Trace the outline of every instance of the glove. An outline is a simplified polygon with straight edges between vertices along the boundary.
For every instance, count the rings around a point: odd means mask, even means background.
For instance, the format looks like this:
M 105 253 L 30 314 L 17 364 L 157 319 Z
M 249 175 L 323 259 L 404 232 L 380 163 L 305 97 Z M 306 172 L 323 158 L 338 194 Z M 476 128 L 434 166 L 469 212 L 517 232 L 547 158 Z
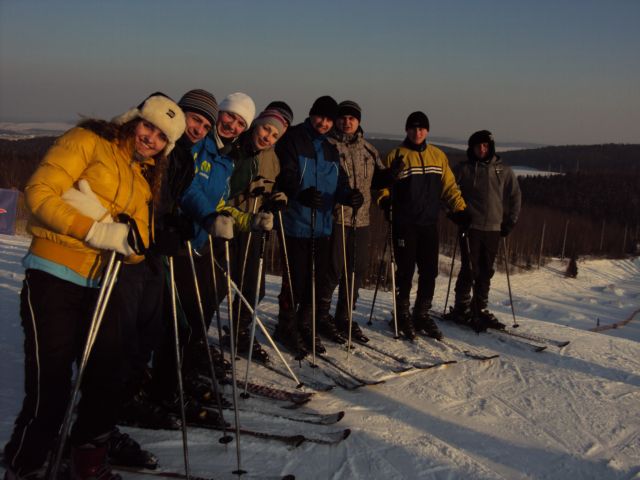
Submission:
M 351 206 L 354 209 L 358 209 L 363 205 L 364 201 L 364 197 L 362 193 L 357 189 L 351 189 L 346 198 L 345 205 Z
M 265 204 L 263 208 L 266 211 L 276 211 L 283 210 L 287 206 L 288 200 L 287 195 L 283 192 L 276 192 L 271 194 L 270 198 L 268 200 Z
M 232 217 L 226 213 L 219 213 L 215 215 L 214 220 L 209 229 L 210 233 L 216 238 L 219 238 L 225 240 L 232 240 L 234 236 L 233 228 L 234 224 L 234 221 Z
M 250 196 L 255 197 L 262 195 L 266 192 L 267 185 L 275 182 L 265 179 L 264 177 L 258 176 L 250 183 L 248 188 Z
M 273 214 L 270 212 L 261 211 L 254 215 L 252 219 L 252 230 L 259 231 L 271 231 L 273 228 Z
M 155 233 L 154 242 L 151 247 L 154 254 L 172 257 L 177 255 L 182 245 L 182 239 L 179 232 L 171 230 L 157 230 Z
M 112 223 L 113 220 L 108 210 L 102 204 L 91 188 L 87 180 L 83 179 L 78 182 L 78 189 L 72 188 L 63 193 L 61 197 L 63 201 L 80 212 L 82 214 L 98 222 L 107 223 Z
M 91 228 L 87 234 L 84 240 L 87 244 L 94 248 L 101 250 L 111 250 L 122 254 L 126 257 L 133 255 L 135 251 L 129 244 L 128 239 L 130 226 L 120 223 L 108 223 L 94 222 Z
M 395 180 L 402 171 L 405 167 L 404 160 L 403 161 L 404 156 L 400 154 L 400 151 L 398 150 L 390 166 L 391 174 Z
M 450 215 L 450 219 L 459 226 L 462 231 L 466 231 L 471 227 L 472 220 L 471 216 L 467 209 L 458 211 Z
M 310 208 L 319 209 L 323 206 L 323 202 L 322 193 L 318 191 L 315 187 L 310 187 L 298 193 L 298 198 L 299 202 L 305 206 Z
M 503 221 L 501 224 L 500 230 L 500 234 L 503 238 L 509 235 L 515 226 L 515 223 L 511 220 L 510 219 Z
M 387 197 L 384 197 L 378 202 L 380 207 L 384 214 L 385 220 L 389 222 L 390 221 L 391 207 L 391 197 L 389 196 L 385 196 Z

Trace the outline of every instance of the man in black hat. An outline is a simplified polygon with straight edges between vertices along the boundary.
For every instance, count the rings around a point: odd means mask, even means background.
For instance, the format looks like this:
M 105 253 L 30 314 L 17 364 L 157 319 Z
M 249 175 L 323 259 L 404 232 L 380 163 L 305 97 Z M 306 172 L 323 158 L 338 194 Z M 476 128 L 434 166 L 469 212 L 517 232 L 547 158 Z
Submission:
M 316 279 L 323 278 L 328 261 L 333 220 L 333 210 L 336 203 L 349 205 L 362 204 L 362 194 L 355 189 L 350 189 L 336 149 L 327 139 L 327 135 L 333 126 L 338 110 L 337 102 L 330 96 L 322 96 L 313 103 L 307 119 L 302 123 L 290 128 L 282 139 L 276 145 L 276 153 L 281 163 L 281 170 L 277 180 L 277 189 L 285 193 L 289 199 L 288 207 L 282 218 L 292 282 L 293 300 L 288 286 L 284 281 L 281 295 L 279 322 L 275 336 L 286 345 L 295 355 L 301 358 L 314 348 L 317 353 L 324 353 L 325 349 L 319 338 L 312 333 L 312 285 L 311 258 L 314 262 Z
M 416 331 L 432 338 L 441 339 L 442 334 L 429 314 L 432 303 L 438 269 L 439 241 L 437 223 L 441 200 L 453 211 L 452 219 L 464 227 L 469 222 L 465 204 L 444 152 L 427 142 L 429 131 L 429 119 L 422 111 L 409 114 L 405 125 L 406 137 L 402 144 L 391 151 L 384 162 L 394 180 L 392 187 L 381 189 L 378 203 L 386 212 L 388 218 L 392 213 L 393 245 L 397 264 L 396 299 L 398 326 L 405 338 L 411 340 L 415 337 Z M 419 277 L 417 294 L 412 316 L 410 312 L 410 293 L 416 263 Z
M 449 317 L 454 321 L 471 326 L 478 331 L 494 328 L 502 329 L 506 326 L 498 320 L 487 308 L 491 279 L 494 273 L 493 265 L 499 248 L 500 238 L 508 236 L 517 222 L 521 205 L 521 193 L 517 179 L 511 168 L 502 161 L 495 151 L 495 144 L 491 131 L 481 130 L 472 134 L 468 141 L 467 160 L 456 165 L 454 172 L 471 216 L 471 224 L 466 237 L 460 238 L 461 256 L 461 268 L 456 282 L 454 307 Z M 473 297 L 470 295 L 473 286 Z

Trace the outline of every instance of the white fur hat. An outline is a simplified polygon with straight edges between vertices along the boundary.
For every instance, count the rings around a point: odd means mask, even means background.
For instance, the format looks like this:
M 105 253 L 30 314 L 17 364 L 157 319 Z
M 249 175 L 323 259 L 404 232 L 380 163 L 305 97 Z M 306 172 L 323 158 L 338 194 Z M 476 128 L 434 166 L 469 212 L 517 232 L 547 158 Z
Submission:
M 184 113 L 176 103 L 164 94 L 159 92 L 153 94 L 147 98 L 139 105 L 112 119 L 113 122 L 120 125 L 124 124 L 136 118 L 141 118 L 146 120 L 151 123 L 163 132 L 168 137 L 168 142 L 163 152 L 167 156 L 173 149 L 177 141 L 182 135 L 186 127 L 186 123 Z
M 242 117 L 245 121 L 248 127 L 250 126 L 255 116 L 256 109 L 255 104 L 251 97 L 241 92 L 237 92 L 228 95 L 219 103 L 219 110 L 234 113 Z

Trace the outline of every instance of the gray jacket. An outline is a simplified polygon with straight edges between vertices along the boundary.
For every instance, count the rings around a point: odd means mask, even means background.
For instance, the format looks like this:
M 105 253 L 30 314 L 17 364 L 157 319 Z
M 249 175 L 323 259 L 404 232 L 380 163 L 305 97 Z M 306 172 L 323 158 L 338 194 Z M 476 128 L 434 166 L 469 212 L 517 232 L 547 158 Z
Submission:
M 458 163 L 453 169 L 455 176 L 472 219 L 471 228 L 484 231 L 500 231 L 502 221 L 517 222 L 521 206 L 521 193 L 517 179 L 512 169 L 507 165 L 503 163 L 499 156 L 495 155 L 487 162 L 471 159 Z
M 357 210 L 356 227 L 362 227 L 370 225 L 371 185 L 375 167 L 382 168 L 380 157 L 376 148 L 364 139 L 362 131 L 359 127 L 357 132 L 351 136 L 332 130 L 328 137 L 329 142 L 336 146 L 340 156 L 340 163 L 347 175 L 350 188 L 358 188 L 364 198 L 364 204 Z M 351 207 L 344 206 L 344 226 L 352 226 L 352 211 Z M 334 214 L 335 223 L 342 224 L 340 205 L 337 205 Z

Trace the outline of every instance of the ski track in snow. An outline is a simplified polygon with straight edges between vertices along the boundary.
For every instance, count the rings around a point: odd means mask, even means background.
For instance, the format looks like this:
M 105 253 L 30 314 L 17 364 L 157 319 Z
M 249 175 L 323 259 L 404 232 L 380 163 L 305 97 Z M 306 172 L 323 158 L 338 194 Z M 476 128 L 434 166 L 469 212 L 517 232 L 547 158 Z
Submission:
M 551 345 L 540 354 L 494 336 L 478 334 L 438 321 L 450 345 L 501 355 L 490 361 L 469 360 L 452 347 L 424 338 L 410 344 L 393 338 L 386 321 L 391 315 L 392 301 L 388 292 L 379 292 L 373 327 L 366 327 L 373 291 L 363 291 L 354 317 L 380 348 L 413 361 L 457 359 L 455 364 L 391 378 L 382 384 L 349 391 L 339 388 L 315 394 L 301 410 L 282 410 L 283 414 L 310 411 L 325 413 L 345 410 L 345 418 L 335 425 L 316 425 L 240 411 L 242 426 L 285 434 L 299 433 L 312 437 L 350 427 L 351 436 L 335 446 L 305 443 L 298 448 L 246 436 L 241 437 L 242 467 L 256 477 L 291 473 L 300 479 L 605 479 L 640 479 L 640 314 L 624 325 L 598 333 L 587 331 L 597 325 L 613 324 L 630 318 L 640 305 L 640 258 L 621 260 L 591 260 L 579 262 L 577 279 L 563 278 L 565 264 L 557 259 L 539 270 L 511 275 L 514 306 L 521 332 L 572 342 L 561 350 Z M 0 441 L 7 441 L 22 400 L 22 334 L 19 315 L 19 295 L 24 274 L 20 260 L 28 248 L 29 238 L 0 236 L 0 338 L 2 367 L 0 375 Z M 217 442 L 222 432 L 193 428 L 188 431 L 192 474 L 228 478 L 236 467 L 236 443 L 225 446 Z M 124 428 L 146 448 L 156 453 L 165 469 L 183 470 L 181 433 Z M 396 362 L 361 347 L 359 353 L 349 357 L 348 369 L 364 377 L 384 374 Z M 513 323 L 505 275 L 497 273 L 492 283 L 490 308 L 505 324 Z M 269 276 L 260 317 L 272 332 L 278 309 L 279 278 Z M 251 380 L 295 391 L 294 381 L 264 368 L 251 366 Z M 443 310 L 447 279 L 442 275 L 437 282 L 434 308 Z M 290 362 L 295 373 L 309 372 L 317 381 L 330 382 L 319 370 L 314 371 Z M 238 385 L 243 386 L 246 362 L 241 359 L 238 364 Z M 333 358 L 345 363 L 345 350 L 332 346 Z M 275 368 L 286 371 L 272 353 Z M 124 478 L 146 478 L 126 473 Z M 280 404 L 270 400 L 272 410 Z M 212 328 L 212 342 L 218 341 Z

